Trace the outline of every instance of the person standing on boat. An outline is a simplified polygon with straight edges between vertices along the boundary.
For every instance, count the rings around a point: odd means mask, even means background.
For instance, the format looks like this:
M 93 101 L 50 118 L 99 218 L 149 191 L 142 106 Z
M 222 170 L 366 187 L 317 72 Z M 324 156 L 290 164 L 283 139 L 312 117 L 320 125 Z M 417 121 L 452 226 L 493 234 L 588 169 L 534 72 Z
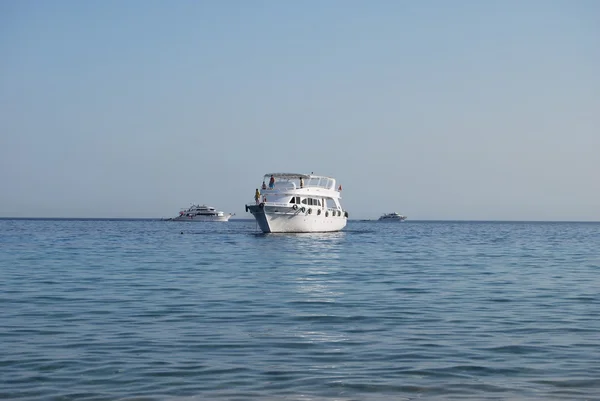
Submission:
M 266 190 L 266 188 L 267 188 L 265 183 L 263 179 L 262 187 L 261 188 L 262 190 Z
M 260 195 L 261 195 L 259 190 L 260 189 L 256 188 L 255 194 L 254 196 L 256 204 L 259 204 L 260 199 Z
M 274 189 L 275 180 L 273 175 L 271 175 L 269 183 L 269 187 L 271 190 Z
M 299 177 L 300 188 L 303 188 L 304 182 L 303 183 L 303 178 L 301 177 Z

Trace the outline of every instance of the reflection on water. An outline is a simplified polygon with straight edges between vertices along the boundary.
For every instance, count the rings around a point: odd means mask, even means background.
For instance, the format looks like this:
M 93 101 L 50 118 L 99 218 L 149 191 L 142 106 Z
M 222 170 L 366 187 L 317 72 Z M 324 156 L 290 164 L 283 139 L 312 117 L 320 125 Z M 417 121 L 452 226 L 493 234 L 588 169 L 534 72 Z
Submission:
M 316 322 L 322 322 L 337 317 L 326 310 L 332 307 L 344 297 L 344 292 L 341 285 L 343 281 L 339 276 L 344 271 L 344 264 L 341 260 L 347 247 L 348 235 L 345 231 L 327 233 L 296 233 L 258 234 L 255 238 L 257 247 L 265 259 L 265 263 L 274 264 L 274 268 L 286 272 L 280 280 L 290 279 L 287 296 L 281 300 L 286 307 L 296 323 L 287 327 L 287 334 L 304 343 L 338 343 L 346 341 L 348 337 L 338 328 L 334 326 L 327 330 L 321 325 L 320 331 L 314 328 Z
M 334 259 L 338 259 L 346 241 L 347 237 L 347 233 L 341 231 L 330 233 L 304 233 L 274 234 L 258 234 L 256 243 L 259 248 L 264 249 L 268 249 L 270 253 L 284 258 L 288 256 L 292 257 L 294 262 L 301 261 L 304 256 L 305 261 L 315 262 L 314 257 L 319 264 L 324 258 Z
M 306 331 L 298 333 L 298 337 L 313 343 L 324 343 L 341 342 L 349 340 L 348 336 L 341 332 L 335 332 L 331 331 L 327 332 L 321 331 Z

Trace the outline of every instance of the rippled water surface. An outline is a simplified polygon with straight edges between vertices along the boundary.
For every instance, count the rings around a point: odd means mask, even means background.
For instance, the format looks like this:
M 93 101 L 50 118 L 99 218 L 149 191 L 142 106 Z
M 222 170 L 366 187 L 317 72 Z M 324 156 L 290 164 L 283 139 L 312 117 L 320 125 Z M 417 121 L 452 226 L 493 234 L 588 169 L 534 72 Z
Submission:
M 0 220 L 0 400 L 535 400 L 600 400 L 600 223 L 532 223 L 404 222 L 399 224 L 351 221 L 343 232 L 327 234 L 259 235 L 254 222 L 204 223 L 150 221 L 67 220 Z

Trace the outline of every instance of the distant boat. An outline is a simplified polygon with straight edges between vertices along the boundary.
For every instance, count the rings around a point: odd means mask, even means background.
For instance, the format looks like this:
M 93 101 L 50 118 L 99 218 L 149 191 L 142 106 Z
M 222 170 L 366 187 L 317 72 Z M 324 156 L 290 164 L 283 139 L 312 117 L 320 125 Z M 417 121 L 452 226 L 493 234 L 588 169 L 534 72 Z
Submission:
M 349 213 L 343 209 L 340 203 L 341 195 L 341 185 L 336 188 L 336 180 L 330 177 L 296 173 L 274 173 L 264 175 L 264 181 L 269 181 L 269 188 L 264 184 L 263 189 L 255 194 L 255 202 L 245 205 L 246 211 L 251 213 L 255 218 L 261 230 L 266 233 L 289 233 L 330 232 L 342 230 L 346 225 Z
M 186 209 L 182 209 L 179 214 L 179 216 L 170 219 L 168 220 L 175 221 L 184 221 L 207 222 L 227 222 L 234 214 L 230 213 L 226 214 L 222 211 L 218 211 L 213 207 L 205 205 L 193 205 Z
M 384 214 L 378 219 L 378 221 L 387 222 L 399 222 L 403 221 L 407 219 L 407 216 L 401 215 L 395 212 L 392 213 Z

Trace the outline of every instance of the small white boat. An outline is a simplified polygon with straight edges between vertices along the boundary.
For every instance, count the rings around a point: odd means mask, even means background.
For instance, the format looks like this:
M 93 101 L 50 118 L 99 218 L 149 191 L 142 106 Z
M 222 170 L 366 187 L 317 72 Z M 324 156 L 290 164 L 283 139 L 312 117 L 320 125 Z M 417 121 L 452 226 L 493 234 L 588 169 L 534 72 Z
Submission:
M 348 212 L 344 211 L 340 203 L 341 195 L 341 186 L 336 188 L 336 180 L 330 177 L 295 173 L 274 173 L 265 175 L 262 187 L 255 194 L 255 202 L 246 204 L 246 211 L 251 213 L 255 218 L 261 230 L 266 233 L 287 233 L 328 232 L 339 231 L 346 226 L 348 218 Z M 268 186 L 264 182 L 269 182 Z
M 218 211 L 213 207 L 205 205 L 193 205 L 186 209 L 182 209 L 177 217 L 171 219 L 169 220 L 176 221 L 186 221 L 209 222 L 227 222 L 234 214 L 230 213 L 226 214 L 222 211 Z
M 378 219 L 378 221 L 389 222 L 395 222 L 393 221 L 400 222 L 406 220 L 407 216 L 401 215 L 395 212 L 392 213 L 384 214 Z

